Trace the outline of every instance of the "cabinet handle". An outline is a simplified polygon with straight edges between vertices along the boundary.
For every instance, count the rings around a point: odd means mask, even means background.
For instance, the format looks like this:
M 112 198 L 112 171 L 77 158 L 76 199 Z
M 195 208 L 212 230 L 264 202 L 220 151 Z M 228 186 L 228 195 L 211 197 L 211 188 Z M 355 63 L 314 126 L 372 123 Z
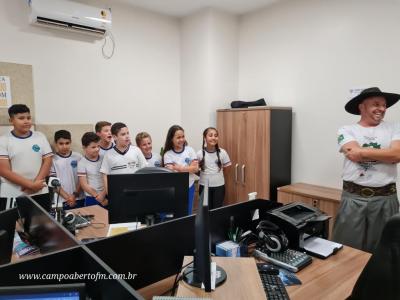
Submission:
M 245 184 L 245 166 L 243 163 L 242 167 L 241 178 L 242 184 Z
M 235 165 L 235 183 L 239 182 L 238 181 L 238 168 L 239 164 L 237 162 Z

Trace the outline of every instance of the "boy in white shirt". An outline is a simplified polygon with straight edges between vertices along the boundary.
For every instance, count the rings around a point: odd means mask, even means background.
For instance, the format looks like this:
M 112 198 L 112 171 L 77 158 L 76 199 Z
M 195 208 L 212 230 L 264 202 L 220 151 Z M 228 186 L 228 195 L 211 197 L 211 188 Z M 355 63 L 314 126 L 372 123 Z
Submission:
M 83 207 L 84 201 L 84 197 L 78 181 L 77 170 L 78 162 L 83 156 L 79 153 L 71 151 L 71 134 L 66 130 L 60 130 L 55 132 L 54 136 L 56 155 L 54 155 L 52 167 L 50 173 L 51 176 L 57 176 L 60 180 L 61 186 L 57 191 L 58 203 L 63 203 L 63 209 L 66 210 L 73 208 Z
M 86 132 L 82 137 L 81 141 L 85 155 L 78 163 L 78 176 L 80 185 L 85 192 L 85 206 L 98 205 L 105 207 L 108 202 L 106 196 L 102 174 L 100 172 L 102 162 L 102 158 L 99 154 L 100 147 L 99 146 L 100 137 L 95 132 Z
M 147 161 L 148 167 L 161 167 L 162 159 L 160 154 L 152 152 L 152 140 L 150 135 L 146 132 L 141 132 L 136 135 L 136 145 L 139 147 Z
M 34 199 L 46 209 L 49 210 L 51 205 L 51 201 L 45 179 L 49 172 L 51 166 L 53 153 L 47 140 L 42 133 L 35 131 L 31 131 L 32 121 L 29 108 L 23 104 L 14 104 L 8 110 L 9 120 L 13 127 L 12 131 L 0 137 L 0 166 L 1 186 L 0 197 L 8 198 L 8 208 L 12 205 L 10 200 L 25 194 L 33 196 Z
M 100 151 L 99 153 L 101 157 L 104 157 L 105 153 L 113 148 L 115 144 L 114 143 L 112 138 L 111 129 L 111 123 L 107 121 L 100 121 L 95 124 L 95 130 L 96 134 L 100 137 L 99 143 Z
M 131 142 L 128 128 L 124 123 L 119 122 L 112 124 L 111 130 L 115 144 L 115 146 L 105 154 L 100 171 L 103 175 L 104 186 L 106 187 L 106 193 L 108 190 L 107 179 L 107 175 L 114 174 L 133 174 L 139 169 L 147 166 L 146 160 L 141 151 L 138 147 L 131 145 Z

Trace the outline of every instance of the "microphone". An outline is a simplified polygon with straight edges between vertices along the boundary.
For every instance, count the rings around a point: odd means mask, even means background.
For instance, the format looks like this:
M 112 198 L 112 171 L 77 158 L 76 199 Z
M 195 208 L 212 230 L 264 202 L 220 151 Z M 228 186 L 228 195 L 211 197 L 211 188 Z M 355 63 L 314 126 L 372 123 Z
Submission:
M 48 179 L 47 184 L 49 187 L 56 188 L 61 186 L 61 182 L 59 178 L 51 176 Z

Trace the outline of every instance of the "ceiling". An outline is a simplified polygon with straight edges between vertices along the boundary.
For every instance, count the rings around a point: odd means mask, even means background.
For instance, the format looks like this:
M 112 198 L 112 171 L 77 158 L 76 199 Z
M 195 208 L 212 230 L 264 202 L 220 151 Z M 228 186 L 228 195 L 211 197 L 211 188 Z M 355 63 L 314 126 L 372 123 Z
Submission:
M 199 10 L 207 8 L 216 8 L 230 13 L 239 15 L 262 8 L 280 0 L 114 0 L 116 1 L 129 4 L 156 12 L 172 16 L 181 17 L 189 15 Z

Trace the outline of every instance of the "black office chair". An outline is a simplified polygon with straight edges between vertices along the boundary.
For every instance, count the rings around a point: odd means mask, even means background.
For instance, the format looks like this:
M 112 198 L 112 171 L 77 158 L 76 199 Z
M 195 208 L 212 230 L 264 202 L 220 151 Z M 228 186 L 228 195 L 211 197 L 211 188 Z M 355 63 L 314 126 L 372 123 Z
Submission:
M 354 287 L 351 295 L 348 299 L 354 300 L 385 299 L 400 299 L 400 214 L 397 214 L 388 220 L 383 230 L 380 242 L 367 264 L 360 275 Z
M 136 171 L 135 174 L 141 174 L 158 173 L 169 173 L 173 172 L 173 171 L 167 168 L 161 167 L 145 167 Z

